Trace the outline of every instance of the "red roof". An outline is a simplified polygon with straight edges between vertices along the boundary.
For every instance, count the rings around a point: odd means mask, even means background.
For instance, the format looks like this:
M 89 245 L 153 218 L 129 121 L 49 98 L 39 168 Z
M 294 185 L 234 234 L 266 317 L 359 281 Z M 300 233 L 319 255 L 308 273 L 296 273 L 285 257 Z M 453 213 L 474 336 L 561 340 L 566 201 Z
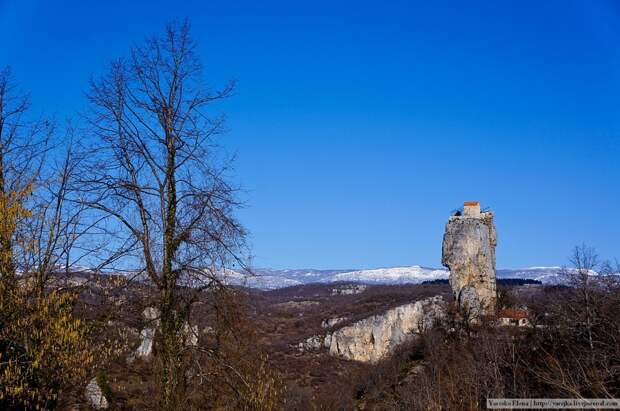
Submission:
M 507 309 L 505 309 L 500 311 L 499 316 L 501 318 L 509 318 L 520 319 L 527 318 L 527 311 L 523 310 Z

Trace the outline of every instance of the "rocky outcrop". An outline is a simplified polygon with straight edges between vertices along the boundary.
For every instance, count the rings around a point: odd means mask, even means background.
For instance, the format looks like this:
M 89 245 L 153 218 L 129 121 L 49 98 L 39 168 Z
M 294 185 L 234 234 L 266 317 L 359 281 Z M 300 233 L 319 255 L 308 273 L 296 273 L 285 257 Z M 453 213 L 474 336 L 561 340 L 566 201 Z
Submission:
M 340 286 L 332 289 L 331 291 L 331 295 L 352 295 L 359 294 L 363 292 L 367 289 L 367 286 L 362 284 L 357 284 L 359 285 L 350 285 Z
M 154 307 L 146 307 L 142 313 L 148 325 L 140 333 L 140 338 L 141 342 L 135 353 L 137 357 L 147 357 L 151 355 L 156 330 L 159 324 L 160 311 Z
M 85 391 L 86 399 L 91 406 L 95 409 L 108 409 L 108 402 L 97 382 L 96 378 L 92 378 L 92 379 L 87 386 Z
M 152 351 L 154 338 L 155 334 L 155 328 L 147 327 L 140 332 L 140 336 L 141 342 L 139 346 L 136 351 L 136 357 L 145 357 L 150 356 Z
M 445 311 L 444 302 L 441 295 L 419 301 L 394 308 L 380 315 L 375 315 L 339 329 L 328 335 L 324 338 L 325 345 L 329 347 L 330 354 L 353 360 L 365 362 L 376 362 L 392 351 L 400 344 L 411 338 L 416 334 L 427 328 L 431 327 L 433 323 L 444 315 Z
M 135 356 L 140 357 L 146 357 L 150 356 L 152 352 L 154 339 L 156 330 L 159 326 L 160 311 L 156 308 L 152 307 L 148 307 L 143 312 L 143 316 L 148 324 L 140 333 L 140 344 L 135 352 Z M 198 346 L 198 325 L 191 326 L 186 322 L 183 326 L 182 333 L 184 344 L 187 346 Z
M 298 350 L 301 352 L 311 351 L 318 350 L 324 346 L 324 337 L 317 335 L 310 337 L 303 341 L 298 344 Z
M 455 297 L 460 306 L 465 309 L 474 317 L 483 314 L 491 314 L 495 312 L 496 298 L 496 283 L 495 250 L 497 240 L 495 227 L 493 221 L 493 212 L 479 212 L 479 203 L 466 203 L 464 213 L 450 217 L 445 229 L 442 254 L 442 264 L 450 270 L 449 281 Z
M 184 342 L 186 346 L 197 346 L 198 344 L 198 327 L 197 325 L 191 326 L 186 322 L 184 325 L 183 330 L 183 334 Z
M 321 325 L 322 328 L 331 328 L 347 320 L 347 318 L 345 317 L 332 317 L 334 318 L 329 318 L 322 320 Z

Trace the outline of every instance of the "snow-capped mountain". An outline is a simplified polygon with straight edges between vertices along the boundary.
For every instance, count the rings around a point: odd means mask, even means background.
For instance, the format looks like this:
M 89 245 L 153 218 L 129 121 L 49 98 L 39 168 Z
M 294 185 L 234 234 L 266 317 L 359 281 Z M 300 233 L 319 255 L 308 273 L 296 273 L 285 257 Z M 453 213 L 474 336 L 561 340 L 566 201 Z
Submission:
M 497 278 L 501 279 L 504 278 L 515 278 L 537 280 L 547 284 L 556 284 L 561 282 L 561 274 L 567 270 L 557 266 L 553 266 L 551 267 L 532 267 L 517 269 L 501 269 L 497 270 Z
M 414 265 L 414 266 L 351 270 L 286 269 L 254 268 L 251 275 L 232 271 L 226 274 L 225 281 L 230 284 L 239 285 L 266 290 L 313 283 L 349 282 L 369 284 L 416 284 L 428 281 L 448 278 L 449 272 L 443 268 L 431 268 Z M 497 269 L 497 278 L 514 278 L 538 280 L 546 284 L 555 284 L 561 282 L 561 275 L 564 269 L 560 267 L 531 267 L 518 269 Z
M 338 273 L 331 277 L 330 281 L 339 281 L 386 284 L 419 283 L 425 281 L 439 279 L 447 279 L 449 274 L 448 270 L 440 269 L 427 268 L 419 266 L 411 266 L 409 267 L 403 267 L 385 268 L 361 270 Z
M 261 289 L 265 290 L 281 288 L 304 284 L 303 282 L 280 275 L 270 275 L 269 272 L 274 270 L 266 270 L 260 274 L 255 272 L 249 273 L 243 273 L 231 270 L 227 270 L 222 275 L 223 282 L 227 284 Z

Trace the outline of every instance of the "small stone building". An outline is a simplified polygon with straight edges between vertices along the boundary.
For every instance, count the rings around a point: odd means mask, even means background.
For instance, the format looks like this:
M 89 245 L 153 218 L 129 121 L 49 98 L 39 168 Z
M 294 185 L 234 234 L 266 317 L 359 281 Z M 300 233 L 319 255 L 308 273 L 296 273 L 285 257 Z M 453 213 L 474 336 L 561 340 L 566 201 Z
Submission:
M 480 218 L 480 203 L 476 201 L 467 201 L 465 202 L 464 203 L 463 212 L 463 216 L 468 217 L 476 218 Z
M 498 319 L 499 325 L 506 326 L 531 327 L 531 324 L 528 318 L 528 313 L 526 310 L 510 309 L 505 309 L 500 311 L 498 315 Z

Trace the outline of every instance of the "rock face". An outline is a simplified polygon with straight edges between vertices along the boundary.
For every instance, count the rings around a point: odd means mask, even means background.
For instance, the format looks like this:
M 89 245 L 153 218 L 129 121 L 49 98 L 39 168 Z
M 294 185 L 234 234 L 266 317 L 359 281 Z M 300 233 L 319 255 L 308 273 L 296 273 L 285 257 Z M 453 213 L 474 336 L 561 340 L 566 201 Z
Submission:
M 330 354 L 353 360 L 365 362 L 376 362 L 392 351 L 398 345 L 413 337 L 417 333 L 431 326 L 438 319 L 442 317 L 445 311 L 444 302 L 441 295 L 419 301 L 394 308 L 380 315 L 376 315 L 362 320 L 334 331 L 331 335 L 328 334 L 324 340 L 325 345 L 329 346 Z
M 139 357 L 146 357 L 150 355 L 152 351 L 153 346 L 153 342 L 155 334 L 155 329 L 147 327 L 140 332 L 140 336 L 141 342 L 140 346 L 136 349 L 136 355 Z
M 140 332 L 141 345 L 137 349 L 135 354 L 139 357 L 149 357 L 152 351 L 154 338 L 156 329 L 159 325 L 160 312 L 157 308 L 153 307 L 146 307 L 143 312 L 143 316 L 149 325 Z
M 496 231 L 493 221 L 493 212 L 480 212 L 479 202 L 466 202 L 463 214 L 451 216 L 446 226 L 443 239 L 442 264 L 450 270 L 449 281 L 455 297 L 461 307 L 468 310 L 473 317 L 483 314 L 491 314 L 495 312 L 496 298 L 496 286 L 495 249 L 497 241 Z
M 324 337 L 318 336 L 312 336 L 303 341 L 298 344 L 298 351 L 303 352 L 317 350 L 324 346 Z
M 108 402 L 104 395 L 95 378 L 93 378 L 89 383 L 86 388 L 86 398 L 89 404 L 95 409 L 108 409 Z
M 148 325 L 140 332 L 140 336 L 141 342 L 135 353 L 136 357 L 146 357 L 151 356 L 155 334 L 160 322 L 160 310 L 154 307 L 146 307 L 142 313 Z M 199 331 L 197 325 L 191 326 L 185 321 L 182 331 L 183 339 L 185 346 L 198 346 Z

